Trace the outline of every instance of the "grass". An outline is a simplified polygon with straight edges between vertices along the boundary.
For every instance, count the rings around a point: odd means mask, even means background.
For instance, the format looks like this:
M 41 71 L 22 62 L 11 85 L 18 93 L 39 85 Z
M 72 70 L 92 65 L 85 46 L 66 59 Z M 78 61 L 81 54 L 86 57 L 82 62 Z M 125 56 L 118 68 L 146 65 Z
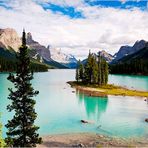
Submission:
M 107 95 L 105 96 L 110 95 L 114 95 L 129 96 L 145 97 L 148 97 L 148 92 L 144 91 L 132 90 L 119 86 L 115 86 L 115 85 L 108 84 L 104 86 L 100 86 L 95 84 L 87 84 L 87 85 L 82 83 L 82 82 L 71 81 L 69 82 L 68 82 L 71 86 L 76 88 L 85 93 L 85 92 L 92 96 L 102 96 Z

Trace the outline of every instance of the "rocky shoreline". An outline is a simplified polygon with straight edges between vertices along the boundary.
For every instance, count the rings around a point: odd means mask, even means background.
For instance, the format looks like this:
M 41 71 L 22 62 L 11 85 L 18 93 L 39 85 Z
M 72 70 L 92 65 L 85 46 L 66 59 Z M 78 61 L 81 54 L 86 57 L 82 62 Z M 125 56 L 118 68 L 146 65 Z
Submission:
M 39 147 L 148 147 L 148 138 L 142 139 L 143 138 L 136 139 L 134 138 L 126 139 L 114 137 L 105 136 L 93 133 L 76 133 L 74 134 L 61 134 L 55 135 L 43 136 L 43 143 L 37 146 L 37 147 L 41 148 Z

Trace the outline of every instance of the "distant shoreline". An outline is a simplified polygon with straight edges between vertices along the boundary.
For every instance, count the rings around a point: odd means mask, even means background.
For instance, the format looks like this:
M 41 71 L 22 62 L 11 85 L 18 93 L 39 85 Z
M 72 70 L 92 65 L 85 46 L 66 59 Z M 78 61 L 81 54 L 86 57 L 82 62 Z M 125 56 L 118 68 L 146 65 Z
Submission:
M 73 133 L 69 134 L 60 134 L 44 136 L 42 137 L 44 142 L 36 147 L 42 148 L 40 147 L 103 147 L 131 147 L 135 146 L 142 147 L 147 147 L 148 145 L 148 139 L 144 138 L 130 138 L 130 139 L 114 137 L 106 136 L 93 133 Z
M 71 81 L 67 82 L 67 83 L 73 87 L 89 96 L 98 97 L 104 97 L 109 95 L 122 96 L 127 96 L 144 97 L 148 97 L 148 92 L 144 91 L 132 90 L 119 86 L 117 86 L 109 84 L 105 86 L 101 86 L 101 87 L 95 84 L 88 85 L 84 85 L 82 82 Z

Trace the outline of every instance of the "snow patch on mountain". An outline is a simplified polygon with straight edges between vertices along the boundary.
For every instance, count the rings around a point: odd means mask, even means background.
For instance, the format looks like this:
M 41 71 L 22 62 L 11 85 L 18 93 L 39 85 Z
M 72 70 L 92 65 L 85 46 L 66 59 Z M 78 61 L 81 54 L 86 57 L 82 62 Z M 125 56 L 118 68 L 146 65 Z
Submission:
M 77 59 L 72 55 L 70 54 L 66 54 L 61 51 L 61 49 L 57 48 L 53 48 L 51 47 L 49 48 L 51 57 L 54 61 L 58 61 L 57 62 L 66 64 L 69 63 L 77 63 Z

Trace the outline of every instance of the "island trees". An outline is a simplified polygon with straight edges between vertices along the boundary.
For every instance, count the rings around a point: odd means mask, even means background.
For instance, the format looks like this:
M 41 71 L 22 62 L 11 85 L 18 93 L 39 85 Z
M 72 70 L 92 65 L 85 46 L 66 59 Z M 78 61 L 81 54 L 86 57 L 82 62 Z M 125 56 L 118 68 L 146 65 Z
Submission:
M 108 63 L 100 56 L 102 55 L 98 55 L 98 56 L 89 52 L 89 53 L 86 64 L 85 63 L 83 67 L 83 64 L 79 62 L 81 61 L 79 61 L 78 68 L 76 70 L 77 78 L 76 80 L 85 84 L 91 84 L 106 85 L 108 81 Z
M 14 85 L 15 89 L 13 90 L 9 87 L 10 94 L 8 98 L 9 99 L 11 100 L 11 104 L 7 106 L 7 108 L 9 112 L 14 111 L 14 115 L 12 120 L 9 120 L 6 126 L 8 129 L 6 141 L 9 146 L 18 147 L 35 147 L 37 143 L 38 144 L 41 143 L 41 139 L 36 131 L 40 128 L 36 126 L 35 127 L 34 122 L 37 116 L 37 114 L 35 111 L 34 107 L 36 103 L 34 99 L 31 97 L 36 96 L 39 92 L 34 90 L 30 81 L 33 79 L 33 72 L 31 72 L 30 67 L 30 59 L 28 53 L 28 49 L 26 45 L 26 36 L 25 31 L 23 31 L 22 42 L 22 46 L 20 47 L 19 52 L 17 55 L 17 66 L 16 75 L 12 74 L 9 75 L 8 78 Z

